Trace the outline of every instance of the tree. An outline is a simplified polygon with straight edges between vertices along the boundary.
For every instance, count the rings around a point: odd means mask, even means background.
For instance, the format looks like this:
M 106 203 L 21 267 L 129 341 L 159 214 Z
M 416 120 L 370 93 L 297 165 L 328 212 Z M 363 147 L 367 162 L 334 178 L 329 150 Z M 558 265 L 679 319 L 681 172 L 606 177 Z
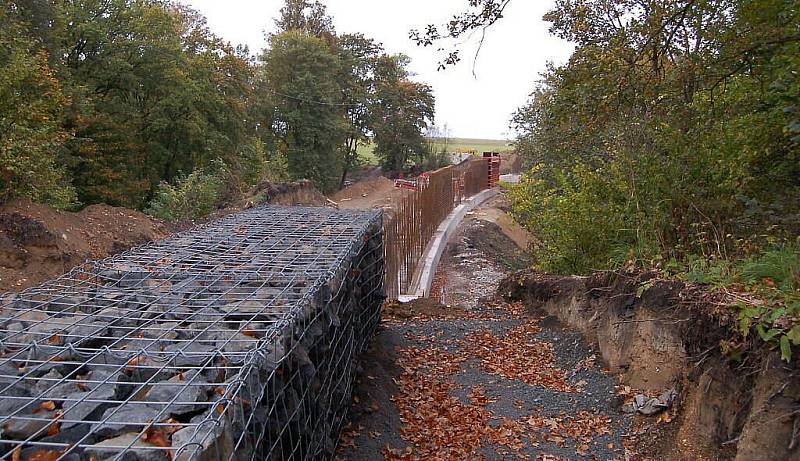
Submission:
M 209 32 L 202 17 L 187 8 L 167 8 L 159 2 L 123 0 L 105 2 L 64 3 L 63 19 L 66 23 L 62 40 L 63 66 L 73 82 L 76 101 L 67 124 L 75 128 L 76 138 L 69 146 L 72 156 L 72 170 L 82 200 L 89 203 L 102 202 L 141 207 L 150 199 L 156 186 L 163 180 L 170 181 L 180 174 L 201 168 L 218 157 L 230 162 L 250 140 L 245 111 L 252 71 L 244 50 L 234 49 Z
M 433 125 L 428 128 L 425 134 L 426 143 L 423 157 L 421 160 L 421 166 L 425 171 L 435 170 L 443 167 L 452 164 L 452 160 L 450 148 L 451 138 L 451 132 L 446 123 L 443 127 Z
M 753 249 L 766 234 L 772 242 L 797 235 L 798 228 L 792 217 L 797 215 L 800 190 L 800 144 L 793 129 L 796 117 L 798 79 L 792 71 L 800 46 L 798 1 L 697 1 L 559 0 L 545 18 L 552 23 L 551 32 L 578 45 L 567 64 L 549 68 L 529 102 L 512 119 L 520 134 L 518 149 L 533 168 L 516 195 L 516 208 L 542 240 L 539 256 L 550 269 L 575 273 L 628 261 L 683 260 L 693 257 L 722 258 L 741 251 L 741 241 Z
M 382 56 L 378 61 L 375 72 L 376 76 L 375 102 L 372 109 L 375 149 L 375 153 L 381 158 L 385 171 L 401 173 L 407 164 L 413 155 L 421 155 L 425 150 L 424 132 L 433 121 L 435 102 L 431 87 L 425 84 L 411 81 L 406 67 L 410 60 L 402 54 L 394 56 Z
M 205 194 L 205 202 L 242 191 L 264 177 L 280 180 L 310 177 L 325 191 L 336 189 L 358 163 L 358 148 L 373 132 L 371 112 L 376 100 L 375 68 L 382 53 L 381 45 L 359 34 L 337 36 L 323 3 L 312 0 L 287 0 L 277 23 L 281 32 L 269 37 L 269 47 L 256 62 L 245 47 L 234 47 L 210 32 L 202 15 L 175 2 L 159 0 L 12 0 L 0 6 L 0 136 L 1 199 L 24 195 L 60 206 L 101 202 L 143 209 L 158 195 L 178 196 L 211 175 L 225 183 L 223 193 Z
M 368 142 L 372 129 L 372 122 L 370 110 L 375 92 L 375 67 L 383 51 L 382 47 L 373 40 L 365 37 L 361 34 L 339 36 L 337 43 L 341 72 L 340 77 L 342 88 L 342 100 L 347 124 L 344 143 L 342 148 L 343 154 L 343 168 L 341 186 L 345 183 L 347 175 L 359 162 L 358 153 L 358 146 Z
M 269 49 L 262 54 L 264 78 L 267 87 L 273 93 L 275 106 L 272 128 L 278 140 L 278 148 L 285 156 L 288 162 L 289 174 L 294 178 L 307 178 L 313 180 L 324 191 L 334 190 L 339 184 L 342 168 L 339 150 L 347 134 L 340 99 L 342 88 L 338 79 L 340 64 L 339 57 L 332 53 L 327 43 L 321 39 L 298 30 L 291 30 L 271 37 Z
M 325 38 L 329 40 L 336 35 L 332 18 L 328 15 L 326 6 L 318 1 L 300 0 L 287 0 L 285 4 L 280 11 L 280 16 L 276 21 L 278 33 L 296 30 L 304 32 L 321 38 Z
M 15 17 L 10 5 L 0 6 L 0 202 L 23 195 L 64 209 L 75 204 L 75 192 L 66 177 L 60 162 L 61 147 L 71 134 L 62 128 L 63 111 L 68 102 L 59 82 L 48 64 L 48 53 L 43 49 L 36 49 L 37 42 L 31 42 L 25 39 L 23 26 Z

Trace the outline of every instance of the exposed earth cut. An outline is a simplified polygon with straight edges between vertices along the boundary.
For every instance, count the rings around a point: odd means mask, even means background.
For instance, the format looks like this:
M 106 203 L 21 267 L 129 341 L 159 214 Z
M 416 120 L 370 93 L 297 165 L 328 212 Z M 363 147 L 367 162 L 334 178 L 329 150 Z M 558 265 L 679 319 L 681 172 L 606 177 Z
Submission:
M 599 273 L 590 277 L 565 277 L 518 269 L 528 264 L 519 246 L 533 241 L 504 214 L 502 198 L 479 207 L 466 218 L 448 244 L 431 290 L 433 297 L 404 304 L 391 302 L 384 306 L 383 323 L 363 362 L 350 420 L 338 453 L 339 460 L 474 460 L 673 460 L 800 461 L 800 384 L 796 363 L 781 362 L 779 353 L 767 349 L 758 337 L 743 338 L 735 333 L 736 314 L 729 294 L 673 280 L 660 280 L 655 273 Z

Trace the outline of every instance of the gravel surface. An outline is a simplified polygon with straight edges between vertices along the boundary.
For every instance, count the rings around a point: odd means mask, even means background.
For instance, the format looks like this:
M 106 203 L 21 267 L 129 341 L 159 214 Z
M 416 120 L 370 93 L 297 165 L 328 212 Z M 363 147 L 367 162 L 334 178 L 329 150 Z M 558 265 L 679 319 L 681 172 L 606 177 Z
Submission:
M 379 334 L 364 358 L 348 426 L 340 444 L 338 460 L 486 459 L 491 460 L 520 459 L 539 460 L 622 459 L 622 437 L 630 426 L 630 418 L 620 413 L 615 392 L 616 378 L 603 372 L 595 353 L 577 332 L 565 328 L 556 320 L 518 305 L 506 305 L 493 295 L 499 282 L 506 274 L 502 260 L 518 250 L 509 238 L 507 247 L 496 244 L 503 239 L 492 234 L 492 255 L 482 250 L 490 246 L 475 244 L 488 223 L 472 218 L 463 222 L 450 243 L 440 266 L 435 285 L 444 303 L 464 309 L 455 318 L 418 315 L 411 318 L 384 318 Z

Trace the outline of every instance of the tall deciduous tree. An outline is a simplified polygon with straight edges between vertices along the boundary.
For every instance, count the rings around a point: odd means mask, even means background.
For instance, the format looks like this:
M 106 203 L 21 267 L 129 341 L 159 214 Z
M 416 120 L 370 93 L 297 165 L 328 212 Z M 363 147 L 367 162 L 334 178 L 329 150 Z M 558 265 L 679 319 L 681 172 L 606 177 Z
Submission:
M 85 202 L 100 201 L 142 207 L 158 183 L 207 165 L 215 158 L 230 160 L 246 141 L 247 132 L 244 100 L 249 90 L 251 69 L 242 52 L 232 48 L 209 32 L 202 17 L 195 12 L 181 7 L 166 7 L 159 2 L 127 0 L 65 3 L 62 17 L 66 24 L 62 38 L 63 64 L 75 84 L 76 100 L 69 123 L 76 131 L 76 141 L 71 144 L 75 182 Z
M 68 102 L 61 85 L 49 66 L 47 51 L 41 47 L 41 42 L 26 40 L 22 26 L 15 18 L 9 4 L 0 6 L 0 201 L 17 196 L 26 196 L 62 207 L 71 206 L 75 200 L 75 194 L 65 177 L 64 170 L 59 161 L 63 143 L 69 138 L 69 133 L 62 126 L 64 108 Z
M 346 130 L 344 143 L 342 148 L 343 168 L 341 183 L 343 186 L 348 173 L 359 163 L 358 150 L 359 145 L 368 143 L 373 128 L 370 108 L 373 103 L 375 94 L 375 67 L 383 51 L 382 47 L 373 40 L 367 38 L 361 34 L 350 34 L 339 37 L 337 41 L 337 50 L 340 62 L 340 74 L 339 78 L 342 86 L 342 100 L 346 122 Z
M 410 159 L 424 154 L 426 148 L 424 134 L 428 126 L 433 122 L 435 102 L 431 86 L 410 80 L 406 67 L 410 60 L 401 54 L 394 56 L 384 56 L 379 59 L 375 71 L 375 99 L 372 109 L 372 120 L 374 133 L 375 153 L 380 157 L 386 171 L 402 172 Z
M 163 0 L 10 0 L 0 5 L 0 128 L 2 156 L 0 167 L 0 200 L 23 194 L 61 206 L 77 201 L 87 204 L 101 202 L 141 208 L 168 189 L 180 196 L 186 178 L 225 177 L 226 191 L 240 190 L 265 176 L 282 179 L 310 177 L 324 190 L 336 189 L 358 162 L 358 148 L 373 131 L 371 111 L 376 105 L 375 69 L 382 52 L 380 45 L 360 34 L 338 36 L 322 2 L 311 0 L 287 0 L 260 63 L 251 57 L 247 48 L 233 47 L 210 32 L 202 15 L 177 3 Z
M 291 30 L 270 38 L 270 49 L 263 54 L 265 81 L 274 98 L 275 109 L 272 127 L 279 141 L 278 147 L 287 157 L 290 176 L 311 179 L 323 190 L 332 191 L 338 186 L 342 168 L 339 149 L 346 135 L 346 129 L 341 98 L 342 87 L 337 78 L 340 67 L 339 58 L 331 50 L 329 45 L 322 39 L 299 30 Z

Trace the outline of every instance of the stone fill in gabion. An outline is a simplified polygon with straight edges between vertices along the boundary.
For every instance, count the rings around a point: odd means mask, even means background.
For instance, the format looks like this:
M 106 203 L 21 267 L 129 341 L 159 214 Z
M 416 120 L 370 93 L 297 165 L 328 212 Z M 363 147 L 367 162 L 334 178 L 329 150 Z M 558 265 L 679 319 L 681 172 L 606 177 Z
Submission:
M 383 297 L 384 260 L 381 211 L 341 211 L 336 209 L 267 206 L 251 209 L 162 241 L 138 247 L 110 259 L 85 264 L 44 285 L 0 298 L 0 458 L 16 461 L 96 460 L 115 459 L 153 461 L 299 459 L 324 459 L 332 457 L 350 399 L 356 359 L 377 327 Z

